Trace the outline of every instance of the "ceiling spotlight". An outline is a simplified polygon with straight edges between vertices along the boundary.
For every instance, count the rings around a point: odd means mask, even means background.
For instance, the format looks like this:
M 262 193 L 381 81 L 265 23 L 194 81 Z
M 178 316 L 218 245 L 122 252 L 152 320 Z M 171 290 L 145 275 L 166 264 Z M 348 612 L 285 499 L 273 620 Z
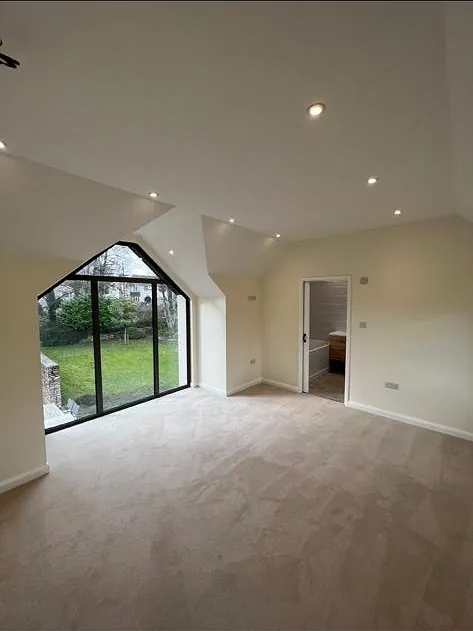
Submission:
M 157 193 L 153 191 L 151 192 L 149 192 L 148 195 L 150 198 L 156 199 L 158 197 L 158 193 Z
M 169 253 L 171 256 L 174 255 L 174 251 L 175 250 L 171 249 L 170 248 Z
M 379 178 L 374 176 L 372 176 L 368 178 L 367 183 L 368 186 L 372 186 L 376 184 L 377 183 Z
M 402 210 L 400 209 L 395 209 L 393 213 L 395 216 L 399 216 L 402 215 Z
M 275 236 L 275 238 L 279 239 L 281 236 L 281 234 L 280 233 L 276 233 Z
M 325 109 L 325 105 L 322 103 L 312 103 L 307 109 L 308 115 L 312 118 L 316 118 L 320 116 L 322 114 Z
M 0 141 L 0 150 L 6 150 L 7 146 L 6 145 L 3 141 Z
M 229 218 L 229 223 L 233 224 L 235 223 L 235 219 L 232 217 Z

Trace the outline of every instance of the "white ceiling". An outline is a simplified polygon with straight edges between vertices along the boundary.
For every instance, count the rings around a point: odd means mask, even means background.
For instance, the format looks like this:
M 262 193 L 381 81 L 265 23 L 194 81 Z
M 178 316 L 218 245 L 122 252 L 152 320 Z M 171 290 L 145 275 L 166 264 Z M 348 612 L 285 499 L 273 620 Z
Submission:
M 208 274 L 213 275 L 229 275 L 236 274 L 242 276 L 262 276 L 271 266 L 284 249 L 284 244 L 273 237 L 259 234 L 251 230 L 203 216 L 202 223 Z
M 222 292 L 212 279 L 214 275 L 233 275 L 259 277 L 263 275 L 285 248 L 284 244 L 274 238 L 260 234 L 248 229 L 179 209 L 175 208 L 134 232 L 152 251 L 152 254 L 179 283 L 184 283 L 194 295 L 202 297 L 212 297 L 221 296 Z
M 222 296 L 221 292 L 209 276 L 203 232 L 202 219 L 199 215 L 176 208 L 147 224 L 136 233 L 153 251 L 159 264 L 164 265 L 178 283 L 183 281 L 191 292 L 198 296 Z M 169 254 L 170 249 L 174 254 Z
M 33 258 L 66 259 L 76 262 L 82 262 L 141 226 L 155 219 L 169 210 L 171 206 L 141 197 L 48 167 L 0 153 L 0 253 L 4 255 L 21 256 Z
M 447 29 L 444 3 L 404 2 L 161 2 L 1 2 L 0 7 L 0 36 L 4 41 L 3 51 L 21 60 L 19 71 L 0 68 L 1 113 L 0 137 L 14 154 L 141 195 L 154 189 L 183 212 L 224 220 L 233 215 L 240 225 L 269 235 L 279 230 L 285 239 L 301 239 L 392 224 L 394 207 L 404 209 L 403 222 L 457 212 L 470 213 L 473 193 L 462 130 L 470 119 L 462 103 L 470 73 L 463 57 L 471 40 L 472 4 L 449 3 Z M 308 120 L 304 108 L 314 100 L 324 101 L 328 108 L 319 121 Z M 371 189 L 364 186 L 368 175 L 380 176 L 380 183 Z M 460 30 L 464 44 L 454 45 Z M 459 117 L 451 124 L 450 111 Z M 446 45 L 445 34 L 454 39 Z

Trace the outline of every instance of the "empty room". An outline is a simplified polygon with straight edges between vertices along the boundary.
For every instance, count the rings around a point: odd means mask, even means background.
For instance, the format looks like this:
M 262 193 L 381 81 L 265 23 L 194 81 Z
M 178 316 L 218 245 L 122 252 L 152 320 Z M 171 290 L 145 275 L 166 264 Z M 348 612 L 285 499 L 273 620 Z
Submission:
M 0 630 L 298 629 L 473 629 L 473 153 L 472 100 L 473 2 L 100 2 L 0 2 L 0 286 Z

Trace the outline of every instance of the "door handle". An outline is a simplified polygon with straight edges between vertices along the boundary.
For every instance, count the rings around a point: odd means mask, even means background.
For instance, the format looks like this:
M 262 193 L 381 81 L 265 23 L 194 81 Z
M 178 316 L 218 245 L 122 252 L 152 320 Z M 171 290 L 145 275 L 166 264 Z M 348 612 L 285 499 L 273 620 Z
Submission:
M 307 341 L 307 335 L 305 332 L 303 335 L 303 343 L 306 343 Z

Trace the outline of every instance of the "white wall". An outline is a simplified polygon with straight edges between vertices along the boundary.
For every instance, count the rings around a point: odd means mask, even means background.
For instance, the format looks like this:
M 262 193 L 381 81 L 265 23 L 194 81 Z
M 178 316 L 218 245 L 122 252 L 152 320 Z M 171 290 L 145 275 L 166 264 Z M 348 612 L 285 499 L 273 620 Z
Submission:
M 202 298 L 198 300 L 199 356 L 199 384 L 220 394 L 226 394 L 227 389 L 226 348 L 226 311 L 225 298 Z
M 240 389 L 244 386 L 261 379 L 262 373 L 262 350 L 261 335 L 262 331 L 261 282 L 259 278 L 228 276 L 214 276 L 215 281 L 225 295 L 226 303 L 226 330 L 227 394 Z M 249 297 L 256 299 L 249 301 Z M 251 363 L 254 358 L 255 362 Z
M 352 275 L 352 322 L 350 399 L 355 402 L 462 430 L 473 432 L 473 251 L 473 225 L 458 216 L 296 244 L 264 279 L 264 360 L 263 377 L 298 387 L 299 363 L 299 320 L 300 280 L 305 277 L 340 275 Z M 384 389 L 385 380 L 401 384 L 398 391 Z M 368 285 L 360 285 L 360 276 L 369 276 Z M 367 321 L 367 329 L 359 328 L 359 321 Z
M 2 307 L 0 311 L 0 399 L 1 403 L 0 416 L 0 484 L 6 480 L 31 471 L 45 464 L 46 460 L 42 406 L 37 307 L 37 295 L 77 265 L 68 261 L 13 259 L 0 259 L 0 296 L 2 296 Z

